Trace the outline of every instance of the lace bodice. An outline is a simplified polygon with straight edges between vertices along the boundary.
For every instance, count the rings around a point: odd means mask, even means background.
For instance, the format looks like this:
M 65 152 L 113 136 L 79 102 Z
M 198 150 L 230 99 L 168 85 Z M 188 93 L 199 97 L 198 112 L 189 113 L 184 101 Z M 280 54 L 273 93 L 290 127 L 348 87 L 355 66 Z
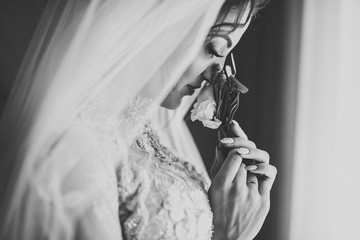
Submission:
M 199 175 L 192 165 L 187 162 L 180 159 L 160 143 L 157 137 L 149 124 L 146 124 L 143 133 L 137 137 L 136 142 L 132 147 L 131 152 L 131 170 L 120 167 L 118 170 L 120 206 L 119 208 L 120 218 L 126 239 L 211 239 L 212 214 L 207 198 L 206 189 L 206 178 Z
M 209 181 L 207 177 L 200 175 L 192 165 L 164 146 L 160 141 L 147 119 L 149 119 L 144 108 L 148 106 L 144 101 L 135 98 L 121 114 L 113 114 L 109 117 L 110 111 L 106 112 L 96 106 L 91 106 L 81 116 L 81 121 L 98 134 L 98 138 L 107 144 L 102 144 L 107 152 L 111 152 L 115 164 L 118 187 L 119 209 L 119 217 L 124 239 L 144 239 L 148 240 L 163 239 L 211 239 L 212 231 L 212 214 L 207 196 Z M 126 146 L 126 157 L 122 149 Z

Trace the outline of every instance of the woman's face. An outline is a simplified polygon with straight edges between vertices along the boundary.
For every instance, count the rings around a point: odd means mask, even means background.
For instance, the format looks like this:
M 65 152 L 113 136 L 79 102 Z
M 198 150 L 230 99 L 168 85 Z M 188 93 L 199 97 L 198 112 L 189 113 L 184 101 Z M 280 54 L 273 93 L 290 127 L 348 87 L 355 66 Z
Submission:
M 233 25 L 228 23 L 233 23 L 237 13 L 235 12 L 231 12 L 224 20 L 223 23 L 217 24 L 219 31 L 214 31 L 214 33 L 210 33 L 203 45 L 202 49 L 194 61 L 185 72 L 164 100 L 161 105 L 166 108 L 171 109 L 177 108 L 181 103 L 183 96 L 192 95 L 195 89 L 199 88 L 204 80 L 211 83 L 216 73 L 222 69 L 226 58 L 230 52 L 237 44 L 248 27 L 250 21 L 248 21 L 246 25 L 238 27 L 236 30 L 231 32 Z M 247 12 L 244 13 L 240 23 L 246 23 Z

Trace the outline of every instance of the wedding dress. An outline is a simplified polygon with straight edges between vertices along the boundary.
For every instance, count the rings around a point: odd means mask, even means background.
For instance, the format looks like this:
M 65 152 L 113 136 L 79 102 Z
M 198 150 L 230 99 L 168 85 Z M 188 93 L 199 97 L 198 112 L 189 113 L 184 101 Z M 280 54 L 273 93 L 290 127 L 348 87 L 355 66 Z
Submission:
M 162 145 L 150 122 L 150 116 L 146 116 L 146 101 L 136 97 L 118 117 L 112 112 L 99 112 L 100 106 L 91 106 L 85 113 L 81 114 L 81 120 L 90 129 L 103 140 L 107 139 L 106 143 L 102 144 L 105 151 L 102 155 L 109 152 L 113 159 L 122 159 L 117 149 L 123 147 L 122 142 L 119 146 L 116 129 L 129 137 L 136 136 L 134 142 L 130 144 L 127 161 L 121 160 L 116 165 L 119 202 L 119 213 L 124 239 L 210 239 L 212 232 L 212 215 L 207 196 L 207 192 L 209 185 L 209 180 L 206 175 L 200 175 L 193 165 L 183 159 L 171 150 Z M 96 212 L 101 213 L 101 204 L 97 204 Z
M 151 114 L 156 113 L 157 106 L 196 56 L 222 4 L 222 0 L 171 0 L 130 0 L 70 0 L 66 1 L 50 1 L 50 6 L 45 12 L 18 76 L 1 122 L 0 155 L 1 210 L 0 239 L 192 239 L 210 239 L 212 215 L 206 193 L 209 181 L 182 156 L 162 145 L 151 125 Z
M 175 153 L 162 145 L 151 125 L 149 116 L 144 108 L 148 106 L 146 101 L 136 97 L 120 114 L 104 110 L 109 108 L 109 103 L 104 106 L 104 99 L 91 104 L 81 112 L 67 132 L 53 150 L 50 158 L 54 159 L 67 157 L 54 166 L 52 170 L 58 172 L 67 172 L 67 182 L 63 183 L 64 201 L 65 208 L 71 213 L 74 218 L 95 218 L 106 222 L 107 228 L 107 234 L 112 238 L 118 235 L 120 225 L 124 239 L 210 239 L 212 234 L 212 214 L 207 197 L 207 192 L 209 185 L 209 180 L 206 175 L 199 174 L 193 165 L 181 158 Z M 128 136 L 126 140 L 135 139 L 126 150 L 122 149 L 126 146 L 120 136 L 124 135 Z M 88 156 L 81 162 L 76 161 L 77 153 L 73 149 L 84 152 L 83 156 Z M 110 220 L 121 219 L 118 227 L 109 225 Z M 97 235 L 96 231 L 90 235 Z

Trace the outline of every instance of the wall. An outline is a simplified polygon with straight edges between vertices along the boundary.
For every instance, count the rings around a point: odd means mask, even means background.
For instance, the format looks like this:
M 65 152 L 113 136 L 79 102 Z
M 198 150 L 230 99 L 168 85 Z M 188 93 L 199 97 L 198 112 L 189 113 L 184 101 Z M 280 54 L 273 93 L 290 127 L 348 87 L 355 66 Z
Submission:
M 41 14 L 47 1 L 45 0 L 28 1 L 22 0 L 3 0 L 0 4 L 0 114 L 5 102 L 9 95 L 11 87 L 21 62 Z

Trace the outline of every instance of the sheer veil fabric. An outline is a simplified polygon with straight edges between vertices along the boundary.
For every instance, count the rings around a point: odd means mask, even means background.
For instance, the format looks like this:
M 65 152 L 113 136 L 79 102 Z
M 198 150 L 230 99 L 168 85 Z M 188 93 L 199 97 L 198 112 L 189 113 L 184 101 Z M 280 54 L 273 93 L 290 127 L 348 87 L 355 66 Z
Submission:
M 124 110 L 130 100 L 139 95 L 152 100 L 146 111 L 153 111 L 196 56 L 223 2 L 222 0 L 193 0 L 189 1 L 177 0 L 58 0 L 49 2 L 37 29 L 18 75 L 1 123 L 1 137 L 0 141 L 1 159 L 0 177 L 1 181 L 1 216 L 0 233 L 1 239 L 74 239 L 74 219 L 65 211 L 61 196 L 61 184 L 68 174 L 53 168 L 63 160 L 47 158 L 55 146 L 81 111 L 101 94 L 106 94 L 109 89 L 116 89 L 117 94 L 110 100 L 115 103 L 110 110 L 118 113 Z M 80 143 L 74 154 L 78 155 L 72 164 L 89 155 Z
M 205 84 L 203 84 L 202 88 L 196 90 L 194 94 L 190 96 L 184 98 L 180 106 L 175 110 L 169 110 L 164 108 L 160 108 L 156 110 L 156 112 L 152 114 L 154 121 L 155 128 L 162 142 L 174 150 L 181 156 L 195 166 L 197 170 L 205 176 L 207 176 L 207 172 L 202 158 L 195 142 L 184 118 L 188 111 L 193 105 L 197 97 L 200 93 Z

